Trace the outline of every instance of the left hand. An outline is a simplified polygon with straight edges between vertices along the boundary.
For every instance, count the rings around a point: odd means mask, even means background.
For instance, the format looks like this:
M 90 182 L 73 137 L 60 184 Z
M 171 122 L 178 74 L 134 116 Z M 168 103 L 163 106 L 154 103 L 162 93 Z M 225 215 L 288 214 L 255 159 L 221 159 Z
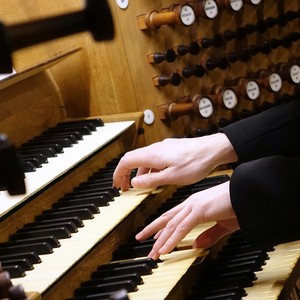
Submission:
M 205 190 L 196 193 L 192 195 L 180 204 L 162 215 L 150 224 L 144 228 L 141 232 L 136 235 L 136 240 L 143 240 L 155 234 L 154 238 L 157 239 L 151 251 L 147 256 L 157 260 L 160 255 L 168 253 L 173 250 L 180 241 L 198 224 L 213 221 L 217 222 L 215 225 L 198 236 L 193 245 L 194 248 L 208 248 L 224 236 L 240 228 L 236 218 L 235 214 L 231 205 L 229 189 L 229 181 Z

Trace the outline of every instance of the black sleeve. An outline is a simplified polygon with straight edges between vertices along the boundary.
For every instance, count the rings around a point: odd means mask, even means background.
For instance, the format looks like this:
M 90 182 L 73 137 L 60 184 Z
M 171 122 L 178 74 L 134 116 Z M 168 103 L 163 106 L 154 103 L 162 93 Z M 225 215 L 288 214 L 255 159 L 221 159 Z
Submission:
M 299 178 L 300 166 L 300 154 L 293 156 L 272 156 L 241 164 L 233 172 L 230 183 L 230 193 L 232 205 L 237 217 L 240 227 L 246 238 L 252 245 L 260 247 L 268 247 L 276 244 L 300 239 L 300 225 L 299 221 L 300 203 L 300 182 Z
M 292 155 L 300 151 L 300 100 L 295 100 L 295 101 L 277 106 L 254 116 L 239 121 L 222 128 L 220 131 L 225 133 L 231 142 L 239 158 L 239 163 L 244 162 L 263 157 L 280 154 L 287 155 Z

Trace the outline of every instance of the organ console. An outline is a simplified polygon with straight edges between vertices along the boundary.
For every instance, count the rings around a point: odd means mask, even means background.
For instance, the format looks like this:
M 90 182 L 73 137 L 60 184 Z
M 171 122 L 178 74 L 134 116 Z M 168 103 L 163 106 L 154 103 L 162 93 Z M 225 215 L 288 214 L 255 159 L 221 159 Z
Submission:
M 17 72 L 0 81 L 0 129 L 14 146 L 22 172 L 26 177 L 14 175 L 14 183 L 24 178 L 26 189 L 22 195 L 12 195 L 7 175 L 16 166 L 1 164 L 0 217 L 0 291 L 3 286 L 3 271 L 9 272 L 11 279 L 4 282 L 5 287 L 23 287 L 28 299 L 181 299 L 296 299 L 297 290 L 299 296 L 299 241 L 280 245 L 267 249 L 253 249 L 244 241 L 241 232 L 236 232 L 208 250 L 192 249 L 193 239 L 214 223 L 198 225 L 170 254 L 164 255 L 156 262 L 145 258 L 154 240 L 136 243 L 133 237 L 136 232 L 158 215 L 184 200 L 191 193 L 229 179 L 232 172 L 230 166 L 222 166 L 200 182 L 186 187 L 167 186 L 144 190 L 132 189 L 128 192 L 121 192 L 112 187 L 112 173 L 121 156 L 129 150 L 170 137 L 202 136 L 216 132 L 218 128 L 287 101 L 296 101 L 299 90 L 299 3 L 295 1 L 252 0 L 146 1 L 108 1 L 115 30 L 114 40 L 96 43 L 87 37 L 89 28 L 81 25 L 82 18 L 97 21 L 99 32 L 110 34 L 104 19 L 95 17 L 96 8 L 104 1 L 86 1 L 87 8 L 82 12 L 81 1 L 9 0 L 0 4 L 0 18 L 11 33 L 9 37 L 15 44 L 8 53 Z M 47 34 L 43 33 L 39 20 L 65 15 L 72 16 L 75 11 L 77 21 L 67 31 L 76 35 L 66 36 L 59 23 L 52 24 Z M 33 38 L 40 44 L 33 46 L 20 32 L 28 26 L 39 33 Z M 146 122 L 146 111 L 153 113 L 153 122 Z M 49 32 L 61 39 L 48 39 Z M 6 39 L 0 41 L 0 47 L 7 44 Z M 87 9 L 94 17 L 84 13 Z M 0 63 L 0 69 L 7 65 Z

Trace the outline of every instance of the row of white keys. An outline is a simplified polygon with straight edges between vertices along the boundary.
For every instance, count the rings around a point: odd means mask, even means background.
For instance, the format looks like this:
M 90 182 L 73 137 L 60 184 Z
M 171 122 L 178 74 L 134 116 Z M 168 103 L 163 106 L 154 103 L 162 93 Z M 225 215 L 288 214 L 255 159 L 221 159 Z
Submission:
M 247 295 L 242 299 L 249 300 L 274 300 L 278 298 L 284 285 L 288 279 L 300 257 L 300 241 L 296 241 L 289 243 L 283 244 L 276 246 L 274 251 L 268 253 L 270 258 L 266 261 L 266 265 L 264 266 L 262 271 L 256 272 L 257 279 L 252 287 L 245 288 Z
M 200 263 L 207 254 L 207 251 L 203 251 L 202 249 L 189 249 L 187 250 L 175 251 L 169 254 L 163 255 L 159 258 L 163 261 L 158 264 L 158 268 L 152 270 L 153 274 L 142 277 L 144 282 L 143 284 L 138 286 L 138 291 L 127 294 L 130 300 L 142 300 L 165 299 L 173 289 L 181 278 L 186 274 L 192 265 L 196 263 Z
M 93 131 L 91 135 L 84 136 L 84 139 L 73 145 L 73 147 L 64 148 L 64 153 L 58 154 L 57 157 L 48 158 L 48 163 L 43 165 L 41 168 L 37 168 L 35 172 L 26 173 L 25 183 L 26 185 L 26 194 L 14 196 L 9 195 L 7 191 L 0 191 L 0 217 L 4 215 L 12 209 L 36 193 L 44 188 L 49 184 L 73 168 L 79 163 L 103 147 L 115 138 L 121 134 L 132 125 L 135 121 L 125 121 L 121 122 L 104 123 L 104 126 L 98 127 L 96 131 Z
M 26 292 L 37 292 L 41 294 L 67 271 L 71 267 L 77 263 L 88 251 L 108 234 L 142 202 L 151 192 L 151 190 L 139 190 L 135 189 L 121 194 L 121 196 L 115 198 L 115 201 L 111 202 L 109 206 L 104 207 L 100 207 L 100 214 L 95 214 L 93 219 L 88 220 L 84 220 L 84 227 L 78 229 L 78 232 L 73 234 L 70 239 L 60 239 L 61 247 L 52 249 L 55 251 L 51 254 L 45 255 L 40 255 L 42 262 L 39 264 L 35 264 L 33 270 L 26 272 L 26 277 L 20 278 L 12 279 L 13 284 L 21 284 Z

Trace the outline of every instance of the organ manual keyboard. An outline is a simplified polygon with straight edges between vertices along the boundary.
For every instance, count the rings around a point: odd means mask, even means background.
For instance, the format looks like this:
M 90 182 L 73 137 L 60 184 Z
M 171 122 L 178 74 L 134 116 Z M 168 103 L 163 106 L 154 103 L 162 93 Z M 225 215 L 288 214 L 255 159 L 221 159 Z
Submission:
M 168 208 L 195 189 L 189 185 L 188 190 L 169 186 L 153 190 L 134 190 L 124 193 L 112 188 L 112 172 L 121 155 L 127 151 L 174 135 L 178 137 L 194 136 L 215 132 L 220 126 L 254 114 L 268 106 L 294 100 L 299 90 L 299 1 L 248 0 L 240 1 L 184 1 L 180 0 L 144 1 L 109 1 L 115 26 L 115 37 L 113 41 L 96 44 L 83 34 L 37 46 L 15 51 L 13 59 L 16 72 L 0 82 L 0 133 L 5 133 L 18 150 L 19 157 L 25 172 L 26 194 L 12 197 L 5 191 L 0 190 L 0 260 L 4 269 L 10 273 L 13 284 L 23 286 L 29 299 L 61 300 L 66 299 L 108 299 L 115 288 L 126 287 L 129 299 L 224 299 L 288 299 L 299 273 L 299 242 L 280 245 L 266 251 L 241 252 L 248 248 L 234 235 L 223 240 L 209 251 L 190 249 L 194 238 L 211 224 L 203 224 L 187 235 L 174 251 L 154 263 L 144 259 L 154 241 L 149 241 L 136 245 L 131 236 L 154 214 Z M 9 0 L 0 4 L 0 16 L 9 25 L 18 20 L 30 20 L 45 14 L 73 11 L 82 1 Z M 103 279 L 99 271 L 110 268 L 117 261 L 132 265 L 138 261 L 150 273 L 131 276 L 129 280 L 123 274 L 114 279 L 115 270 Z M 104 123 L 85 135 L 77 128 L 64 138 L 59 123 L 88 121 L 96 120 Z M 282 88 L 271 92 L 255 75 L 261 70 L 279 74 L 282 81 Z M 251 276 L 246 285 L 238 286 L 237 273 Z M 227 180 L 231 171 L 221 171 L 210 176 Z M 51 144 L 44 147 L 49 132 L 56 133 L 57 141 L 50 138 Z M 249 272 L 249 264 L 255 259 L 263 263 Z M 247 89 L 248 81 L 257 83 L 256 88 Z M 229 288 L 221 285 L 220 281 L 235 284 Z M 205 106 L 193 106 L 192 98 Z M 35 148 L 43 151 L 32 157 Z M 234 92 L 224 97 L 224 90 Z M 231 244 L 238 245 L 235 254 Z M 97 290 L 100 283 L 105 290 Z M 37 140 L 42 146 L 34 146 Z M 150 113 L 144 117 L 143 111 Z

